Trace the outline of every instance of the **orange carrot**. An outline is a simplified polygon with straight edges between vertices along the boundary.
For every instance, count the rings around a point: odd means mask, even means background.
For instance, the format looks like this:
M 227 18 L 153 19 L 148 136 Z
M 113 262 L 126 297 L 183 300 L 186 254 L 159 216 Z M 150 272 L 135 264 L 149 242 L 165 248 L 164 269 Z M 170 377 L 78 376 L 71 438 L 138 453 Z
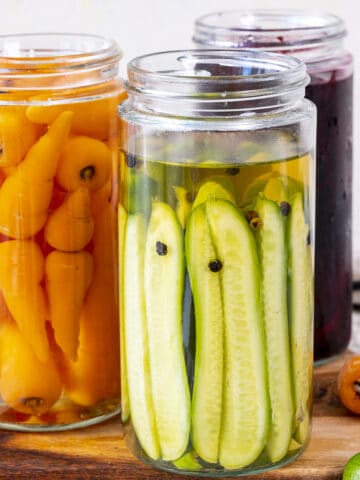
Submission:
M 46 258 L 45 266 L 46 278 L 46 287 L 48 295 L 50 308 L 50 319 L 54 332 L 56 341 L 64 353 L 72 360 L 76 360 L 79 341 L 79 323 L 81 310 L 87 289 L 88 289 L 92 279 L 93 263 L 91 254 L 85 251 L 74 253 L 68 253 L 57 251 L 53 251 Z
M 59 250 L 70 252 L 79 251 L 85 247 L 91 239 L 93 234 L 94 224 L 91 213 L 90 201 L 90 197 L 88 189 L 82 187 L 69 194 L 65 200 L 49 217 L 45 227 L 45 239 L 51 246 Z
M 118 399 L 120 394 L 119 362 L 119 333 L 117 287 L 117 262 L 116 213 L 109 203 L 95 219 L 94 242 L 94 249 L 93 253 L 94 265 L 93 279 L 86 296 L 80 319 L 80 336 L 77 362 L 65 359 L 64 384 L 67 395 L 76 403 L 87 406 L 94 405 L 105 400 Z
M 33 240 L 11 240 L 0 243 L 0 286 L 8 308 L 22 333 L 32 347 L 37 357 L 42 361 L 46 361 L 49 354 L 49 347 L 45 329 L 46 315 L 46 302 L 44 292 L 40 285 L 44 272 L 44 261 L 42 253 L 38 245 Z
M 97 190 L 103 186 L 107 182 L 110 177 L 112 168 L 111 151 L 107 145 L 101 141 L 90 137 L 82 136 L 72 136 L 66 143 L 60 158 L 56 174 L 57 181 L 66 191 L 73 191 L 81 187 L 86 187 L 93 191 Z
M 48 411 L 61 395 L 61 384 L 59 375 L 53 357 L 50 355 L 46 361 L 40 361 L 33 351 L 30 345 L 26 339 L 20 332 L 16 324 L 8 320 L 1 323 L 0 330 L 0 391 L 3 401 L 16 410 L 20 412 L 32 415 L 39 415 Z
M 62 146 L 65 141 L 69 131 L 72 116 L 72 112 L 64 112 L 54 122 L 47 131 L 31 148 L 24 159 L 18 166 L 14 173 L 5 179 L 0 190 L 0 232 L 14 238 L 27 238 L 37 233 L 43 226 L 46 220 L 47 212 L 51 199 L 53 186 L 53 180 Z

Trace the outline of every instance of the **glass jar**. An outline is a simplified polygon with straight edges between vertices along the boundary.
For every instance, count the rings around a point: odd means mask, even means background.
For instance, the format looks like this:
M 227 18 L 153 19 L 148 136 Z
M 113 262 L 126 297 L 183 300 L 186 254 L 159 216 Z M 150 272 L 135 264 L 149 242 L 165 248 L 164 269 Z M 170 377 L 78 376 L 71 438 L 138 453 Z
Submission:
M 263 52 L 194 50 L 158 53 L 134 59 L 128 66 L 128 99 L 119 107 L 123 125 L 119 216 L 121 332 L 124 356 L 122 363 L 122 414 L 132 451 L 142 460 L 163 470 L 209 476 L 239 475 L 268 469 L 289 462 L 304 449 L 309 437 L 312 359 L 312 245 L 314 178 L 315 106 L 303 98 L 308 78 L 301 60 Z
M 125 96 L 123 87 L 117 76 L 120 51 L 115 43 L 97 36 L 72 34 L 1 35 L 0 38 L 0 322 L 0 428 L 19 430 L 58 430 L 89 425 L 118 414 L 120 401 L 118 293 L 117 270 L 117 221 L 118 103 Z
M 306 88 L 306 96 L 317 105 L 317 178 L 316 223 L 315 296 L 315 359 L 318 363 L 328 360 L 344 351 L 350 341 L 352 304 L 351 293 L 352 283 L 352 132 L 353 80 L 353 64 L 351 54 L 344 50 L 343 41 L 346 34 L 345 25 L 341 19 L 331 14 L 292 10 L 274 10 L 270 9 L 221 12 L 206 15 L 196 20 L 194 41 L 203 48 L 243 48 L 260 49 L 299 56 L 305 63 L 312 82 Z

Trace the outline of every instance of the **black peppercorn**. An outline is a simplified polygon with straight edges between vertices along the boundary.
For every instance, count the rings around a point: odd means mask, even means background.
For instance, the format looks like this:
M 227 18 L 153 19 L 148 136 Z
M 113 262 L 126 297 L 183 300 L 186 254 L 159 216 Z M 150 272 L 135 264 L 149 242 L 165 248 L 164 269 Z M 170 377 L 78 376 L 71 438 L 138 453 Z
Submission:
M 167 254 L 168 252 L 168 250 L 167 245 L 160 241 L 157 241 L 156 244 L 156 251 L 158 255 L 163 256 Z
M 208 266 L 211 271 L 215 273 L 220 271 L 221 270 L 223 266 L 222 262 L 218 259 L 214 259 L 209 262 Z
M 238 167 L 230 167 L 225 170 L 226 175 L 233 176 L 237 175 L 238 173 L 239 175 L 240 168 Z
M 135 167 L 137 162 L 136 157 L 135 155 L 128 153 L 127 153 L 125 157 L 125 161 L 127 165 L 129 168 L 133 168 Z
M 291 210 L 291 207 L 289 203 L 285 201 L 282 201 L 280 204 L 280 209 L 283 216 L 286 217 L 288 216 Z

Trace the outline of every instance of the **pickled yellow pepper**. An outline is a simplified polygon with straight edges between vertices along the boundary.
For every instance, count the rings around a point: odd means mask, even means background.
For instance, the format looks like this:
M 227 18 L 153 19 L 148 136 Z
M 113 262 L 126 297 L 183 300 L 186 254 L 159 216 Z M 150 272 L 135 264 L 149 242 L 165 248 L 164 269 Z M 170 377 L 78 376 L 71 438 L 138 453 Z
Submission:
M 105 98 L 92 101 L 65 104 L 59 104 L 37 105 L 35 104 L 28 107 L 26 112 L 27 118 L 33 122 L 41 124 L 48 124 L 54 121 L 65 109 L 73 111 L 74 117 L 72 127 L 72 133 L 80 135 L 87 135 L 102 140 L 107 140 L 110 134 L 116 132 L 118 127 L 117 122 L 116 109 L 121 100 L 125 98 L 126 92 L 121 92 L 120 94 Z M 36 95 L 30 99 L 37 102 L 43 102 L 48 100 L 48 96 L 44 95 Z
M 64 201 L 49 217 L 45 227 L 45 239 L 51 246 L 59 250 L 70 252 L 80 251 L 88 244 L 91 239 L 93 234 L 94 224 L 91 212 L 90 195 L 87 188 L 82 187 L 69 194 Z
M 72 136 L 66 143 L 60 157 L 56 174 L 56 179 L 60 186 L 68 191 L 73 191 L 81 187 L 86 187 L 92 191 L 100 189 L 110 178 L 112 166 L 112 156 L 110 148 L 104 142 L 90 137 L 82 136 Z
M 46 310 L 46 299 L 42 288 L 40 284 L 44 274 L 44 259 L 41 251 L 38 245 L 32 240 L 11 240 L 0 243 L 0 286 L 7 306 L 18 327 L 33 349 L 36 356 L 42 361 L 47 361 L 49 354 L 49 347 L 45 325 L 47 313 Z
M 113 234 L 116 230 L 116 213 L 111 204 L 108 203 L 95 219 L 93 260 L 94 258 L 94 268 L 93 279 L 86 296 L 80 319 L 80 336 L 77 362 L 65 358 L 64 384 L 67 395 L 76 403 L 87 406 L 94 405 L 103 400 L 107 399 L 118 398 L 120 394 L 119 360 L 120 356 L 118 341 L 119 336 L 117 290 L 117 276 L 116 272 L 117 244 Z
M 14 173 L 6 178 L 0 189 L 0 232 L 11 237 L 20 239 L 27 238 L 37 233 L 43 226 L 46 220 L 48 208 L 51 200 L 53 188 L 53 181 L 62 147 L 69 133 L 73 113 L 65 111 L 58 117 L 43 136 L 30 148 L 23 161 L 19 164 Z
M 7 167 L 16 165 L 20 163 L 29 149 L 36 141 L 40 131 L 39 126 L 29 121 L 25 115 L 25 109 L 20 107 L 15 108 L 7 106 L 0 109 L 0 167 Z
M 91 254 L 85 251 L 74 253 L 68 253 L 57 251 L 53 251 L 46 258 L 45 266 L 46 276 L 46 287 L 49 300 L 50 312 L 50 319 L 54 331 L 56 342 L 65 354 L 72 360 L 76 361 L 79 342 L 79 326 L 81 310 L 86 292 L 91 282 L 93 269 L 93 262 Z
M 41 361 L 35 354 L 26 338 L 19 330 L 16 324 L 8 319 L 0 323 L 0 393 L 4 402 L 9 405 L 17 411 L 27 414 L 34 415 L 39 415 L 44 413 L 50 409 L 60 396 L 62 388 L 54 358 L 50 355 L 47 360 Z

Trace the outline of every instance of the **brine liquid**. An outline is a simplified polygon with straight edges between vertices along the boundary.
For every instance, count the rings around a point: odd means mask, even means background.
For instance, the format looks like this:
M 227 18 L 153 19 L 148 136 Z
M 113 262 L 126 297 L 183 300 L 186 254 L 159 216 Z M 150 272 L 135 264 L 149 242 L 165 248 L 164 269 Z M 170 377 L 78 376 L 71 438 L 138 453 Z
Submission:
M 256 158 L 245 164 L 220 163 L 209 159 L 197 164 L 156 162 L 124 153 L 123 157 L 119 223 L 122 361 L 122 419 L 131 426 L 127 430 L 132 450 L 140 459 L 166 470 L 221 476 L 228 471 L 238 474 L 260 471 L 290 461 L 302 451 L 309 439 L 310 419 L 313 326 L 313 230 L 313 183 L 310 154 L 278 162 L 256 163 Z

